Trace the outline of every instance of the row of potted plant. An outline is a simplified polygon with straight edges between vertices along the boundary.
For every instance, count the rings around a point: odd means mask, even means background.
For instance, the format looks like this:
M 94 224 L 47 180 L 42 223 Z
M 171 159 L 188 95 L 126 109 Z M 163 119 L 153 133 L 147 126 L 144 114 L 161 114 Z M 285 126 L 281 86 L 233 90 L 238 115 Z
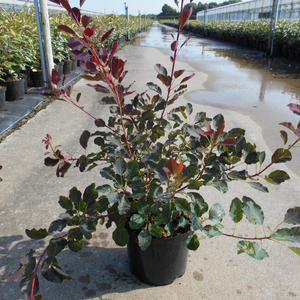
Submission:
M 261 21 L 238 22 L 230 22 L 210 21 L 205 25 L 203 21 L 190 21 L 188 25 L 184 28 L 197 33 L 206 34 L 209 36 L 232 42 L 238 43 L 244 46 L 252 46 L 261 50 L 266 50 L 270 29 L 270 21 L 266 20 L 259 20 Z M 300 36 L 299 32 L 300 26 L 300 21 L 294 21 L 279 20 L 274 33 L 274 46 L 282 49 L 298 51 L 300 52 Z M 174 26 L 178 26 L 178 22 L 165 21 L 164 24 Z
M 19 11 L 0 9 L 0 85 L 5 86 L 7 81 L 15 81 L 13 80 L 23 81 L 22 77 L 26 70 L 41 71 L 41 57 L 39 48 L 39 44 L 34 7 L 27 8 L 25 7 Z M 57 29 L 58 24 L 65 24 L 71 28 L 75 26 L 70 23 L 68 13 L 52 13 L 49 17 L 51 30 L 52 46 L 54 61 L 57 65 L 64 61 L 69 61 L 72 59 L 70 49 L 67 44 L 70 35 Z M 107 44 L 116 39 L 120 39 L 127 34 L 131 34 L 140 30 L 139 17 L 131 17 L 129 23 L 124 16 L 109 15 L 95 17 L 95 24 L 99 27 L 103 27 L 103 23 L 115 28 Z M 151 21 L 142 19 L 142 27 L 146 27 L 150 25 Z M 25 89 L 13 99 L 9 98 L 9 100 L 16 100 L 24 96 Z M 29 76 L 31 72 L 27 74 Z

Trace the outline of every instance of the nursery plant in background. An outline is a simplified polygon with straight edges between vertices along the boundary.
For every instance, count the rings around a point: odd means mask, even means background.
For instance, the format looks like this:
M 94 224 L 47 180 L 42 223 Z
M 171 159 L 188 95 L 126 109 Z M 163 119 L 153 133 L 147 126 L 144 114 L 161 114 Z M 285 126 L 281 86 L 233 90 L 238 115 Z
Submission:
M 118 246 L 128 245 L 128 250 L 130 269 L 141 281 L 156 285 L 170 284 L 185 272 L 187 260 L 187 249 L 196 250 L 200 245 L 197 234 L 204 234 L 210 238 L 222 235 L 237 239 L 237 253 L 245 253 L 258 260 L 269 256 L 262 246 L 262 241 L 299 242 L 300 228 L 300 207 L 289 208 L 277 227 L 266 232 L 264 228 L 264 214 L 259 204 L 246 195 L 242 199 L 234 198 L 231 203 L 229 214 L 235 226 L 245 217 L 251 226 L 255 226 L 256 235 L 246 238 L 228 232 L 222 224 L 225 212 L 220 204 L 216 203 L 209 207 L 199 191 L 206 187 L 213 187 L 226 194 L 228 188 L 228 182 L 241 181 L 262 192 L 268 192 L 262 181 L 277 185 L 289 179 L 289 175 L 283 170 L 269 171 L 272 166 L 292 160 L 291 150 L 300 140 L 300 122 L 295 126 L 288 122 L 281 124 L 295 135 L 295 140 L 288 146 L 277 149 L 270 159 L 266 159 L 266 153 L 256 149 L 255 145 L 246 141 L 244 128 L 225 129 L 225 118 L 220 114 L 211 118 L 204 112 L 194 112 L 191 104 L 172 107 L 187 88 L 187 82 L 195 74 L 185 74 L 185 70 L 176 70 L 177 53 L 187 41 L 180 45 L 179 36 L 192 13 L 192 7 L 184 8 L 184 0 L 180 4 L 180 18 L 177 36 L 173 36 L 171 62 L 171 72 L 158 63 L 155 67 L 160 85 L 150 82 L 146 85 L 151 92 L 143 92 L 133 95 L 132 85 L 124 86 L 123 81 L 127 73 L 125 66 L 126 62 L 116 56 L 117 42 L 105 47 L 98 47 L 108 40 L 113 31 L 93 25 L 91 17 L 82 16 L 78 8 L 71 8 L 67 0 L 51 0 L 65 8 L 78 27 L 77 31 L 65 25 L 58 25 L 59 29 L 73 36 L 67 43 L 72 50 L 72 55 L 78 59 L 82 68 L 87 73 L 82 77 L 95 83 L 89 86 L 106 95 L 101 102 L 110 106 L 110 115 L 107 120 L 99 119 L 86 111 L 80 103 L 81 92 L 72 99 L 72 86 L 64 90 L 59 85 L 61 78 L 56 70 L 52 71 L 51 82 L 58 87 L 50 92 L 57 95 L 53 98 L 71 103 L 92 117 L 97 128 L 95 133 L 85 129 L 79 140 L 85 154 L 77 158 L 54 146 L 51 135 L 47 134 L 43 141 L 51 155 L 44 160 L 47 166 L 57 166 L 56 175 L 63 177 L 72 165 L 79 168 L 82 173 L 99 167 L 101 176 L 111 182 L 106 184 L 92 183 L 81 192 L 75 187 L 71 188 L 68 196 L 59 196 L 59 205 L 67 211 L 57 220 L 53 221 L 48 229 L 27 229 L 26 234 L 33 239 L 43 239 L 54 234 L 46 248 L 41 252 L 30 250 L 23 258 L 19 269 L 7 277 L 12 282 L 22 278 L 20 285 L 22 293 L 31 299 L 41 299 L 41 295 L 35 296 L 39 291 L 38 268 L 47 280 L 58 283 L 72 278 L 62 270 L 56 256 L 66 248 L 78 253 L 83 247 L 82 239 L 91 239 L 98 225 L 114 229 L 112 237 Z M 166 247 L 173 247 L 181 253 L 181 263 L 174 262 L 169 250 L 160 251 L 161 243 L 166 243 Z M 100 151 L 87 154 L 89 143 L 97 145 Z M 290 104 L 290 109 L 300 116 L 300 105 Z M 287 244 L 289 249 L 300 256 L 300 248 Z M 282 129 L 281 136 L 287 146 L 288 133 Z M 184 247 L 179 243 L 172 244 L 174 240 L 182 240 Z M 158 255 L 163 255 L 159 263 L 154 259 Z M 260 236 L 257 229 L 261 226 L 263 230 Z M 173 261 L 170 265 L 160 262 Z M 80 0 L 80 7 L 86 1 Z

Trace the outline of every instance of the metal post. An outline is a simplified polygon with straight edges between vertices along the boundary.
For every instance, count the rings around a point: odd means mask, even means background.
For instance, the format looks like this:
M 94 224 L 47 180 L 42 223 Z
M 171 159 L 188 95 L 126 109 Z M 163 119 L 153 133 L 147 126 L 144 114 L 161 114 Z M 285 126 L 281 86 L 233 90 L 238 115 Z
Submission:
M 272 9 L 270 27 L 270 31 L 268 40 L 267 55 L 268 53 L 271 57 L 273 54 L 274 38 L 274 34 L 277 22 L 278 14 L 278 12 L 279 0 L 273 0 L 273 4 Z
M 141 14 L 139 10 L 138 14 L 139 12 L 139 19 L 140 33 L 142 30 L 141 18 Z
M 204 12 L 204 34 L 207 38 L 206 24 L 207 26 L 207 9 L 205 9 Z
M 39 12 L 38 0 L 34 0 L 35 11 L 37 28 L 38 32 L 39 44 L 41 58 L 41 62 L 43 74 L 43 80 L 46 81 L 47 81 L 47 77 L 45 59 L 44 55 L 43 42 L 41 28 Z M 47 87 L 47 85 L 48 84 L 44 83 L 44 87 Z
M 52 49 L 51 40 L 51 36 L 48 11 L 47 1 L 45 0 L 40 0 L 40 8 L 41 14 L 42 26 L 44 41 L 44 46 L 46 62 L 47 70 L 47 76 L 51 76 L 52 69 L 54 68 L 53 56 Z

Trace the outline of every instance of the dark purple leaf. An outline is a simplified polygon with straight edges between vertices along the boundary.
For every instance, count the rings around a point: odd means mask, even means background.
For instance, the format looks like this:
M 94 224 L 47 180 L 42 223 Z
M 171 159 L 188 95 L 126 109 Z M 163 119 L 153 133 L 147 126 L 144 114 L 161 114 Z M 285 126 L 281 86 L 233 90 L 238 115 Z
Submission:
M 173 41 L 175 42 L 172 42 L 171 46 L 171 50 L 174 51 L 176 51 L 178 47 L 178 41 Z
M 86 84 L 91 87 L 92 87 L 98 92 L 106 93 L 110 93 L 110 92 L 107 88 L 103 86 L 98 84 L 96 85 Z
M 73 35 L 76 35 L 74 31 L 72 29 L 65 25 L 59 25 L 58 28 L 59 29 Z
M 45 157 L 44 164 L 47 166 L 51 166 L 51 167 L 56 165 L 59 161 L 59 159 L 55 159 L 48 157 L 46 159 Z
M 7 276 L 7 281 L 10 283 L 14 283 L 20 279 L 21 279 L 24 273 L 26 266 L 23 266 L 21 267 L 12 273 Z
M 66 87 L 65 92 L 68 97 L 70 97 L 73 90 L 73 85 L 70 85 Z
M 155 70 L 160 74 L 165 76 L 166 74 L 167 76 L 167 71 L 165 67 L 164 67 L 160 64 L 156 64 L 155 66 Z
M 171 83 L 171 77 L 169 76 L 163 76 L 162 74 L 158 74 L 157 77 L 158 79 L 162 81 L 162 82 L 165 86 L 169 87 Z
M 92 33 L 93 31 L 93 36 L 97 28 L 97 26 L 98 25 L 94 24 L 91 29 Z
M 300 128 L 299 128 L 295 130 L 295 134 L 299 137 L 300 137 Z
M 80 63 L 80 65 L 83 71 L 91 74 L 97 74 L 98 72 L 98 71 L 96 67 L 92 62 L 84 60 L 81 60 Z
M 175 38 L 173 34 L 171 34 L 172 37 L 175 41 Z
M 76 21 L 80 22 L 81 15 L 80 11 L 77 7 L 73 7 L 75 8 L 72 8 L 72 18 Z
M 236 145 L 236 141 L 233 139 L 232 139 L 228 138 L 230 139 L 226 139 L 220 143 L 223 145 L 228 146 L 232 145 Z
M 180 27 L 183 28 L 189 19 L 192 14 L 193 10 L 193 8 L 191 5 L 190 7 L 183 11 L 180 15 Z
M 281 122 L 283 123 L 279 123 L 279 125 L 282 125 L 286 127 L 292 131 L 295 131 L 295 129 L 293 125 L 291 124 L 293 123 L 287 122 Z
M 61 5 L 67 10 L 70 15 L 72 13 L 72 9 L 71 8 L 68 0 L 60 0 Z
M 125 62 L 121 59 L 117 58 L 119 57 L 114 57 L 112 61 L 111 72 L 114 78 L 118 79 L 121 75 L 123 72 L 126 61 Z
M 170 60 L 173 64 L 174 61 L 174 57 L 171 56 L 170 59 Z
M 196 73 L 193 73 L 189 76 L 184 78 L 180 83 L 180 84 L 185 82 L 192 78 L 195 74 Z
M 174 77 L 177 78 L 181 76 L 185 71 L 186 70 L 179 70 L 174 72 Z
M 107 27 L 107 25 L 106 25 L 103 27 L 102 28 L 99 32 L 97 38 L 99 39 L 103 34 Z
M 187 38 L 181 46 L 180 48 L 182 48 L 190 39 L 191 38 Z
M 75 51 L 71 51 L 71 55 L 75 58 L 79 60 L 89 60 L 91 56 L 89 53 L 80 51 L 78 50 L 73 50 Z
M 113 57 L 117 49 L 117 41 L 114 41 L 112 44 L 112 48 L 108 61 L 107 59 L 107 64 L 111 63 L 111 62 L 113 59 Z
M 101 39 L 101 43 L 105 41 L 111 34 L 114 30 L 114 28 L 111 29 L 103 35 Z
M 98 53 L 99 58 L 104 62 L 102 63 L 106 63 L 108 56 L 108 51 L 107 47 L 103 47 L 105 48 L 101 48 Z
M 178 6 L 179 5 L 178 0 L 174 0 L 174 3 Z
M 300 117 L 300 106 L 299 104 L 291 103 L 287 105 L 293 113 L 299 115 Z
M 80 7 L 82 7 L 86 0 L 80 0 Z
M 68 47 L 74 50 L 78 50 L 82 48 L 84 46 L 78 38 L 74 36 L 75 37 L 70 38 L 67 44 Z
M 81 93 L 78 93 L 76 97 L 76 101 L 79 102 L 80 101 Z
M 120 77 L 119 78 L 119 83 L 122 83 L 123 79 L 124 79 L 128 72 L 129 71 L 124 71 Z
M 286 131 L 280 131 L 281 137 L 284 143 L 284 146 L 286 144 L 288 140 L 288 136 Z
M 89 24 L 92 20 L 92 17 L 84 15 L 82 18 L 82 22 L 81 20 L 83 26 L 86 28 L 87 28 Z
M 57 4 L 60 5 L 60 1 L 58 0 L 49 0 L 49 1 Z
M 52 76 L 49 76 L 49 80 L 54 84 L 56 85 L 61 81 L 61 77 L 59 73 L 54 69 L 52 71 Z

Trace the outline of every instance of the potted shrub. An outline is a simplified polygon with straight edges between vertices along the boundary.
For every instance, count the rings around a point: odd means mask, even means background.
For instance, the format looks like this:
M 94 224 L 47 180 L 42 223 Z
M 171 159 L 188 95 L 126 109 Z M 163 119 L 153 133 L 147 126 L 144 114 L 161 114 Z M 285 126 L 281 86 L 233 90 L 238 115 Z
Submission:
M 227 191 L 229 182 L 237 180 L 247 182 L 254 188 L 262 192 L 269 192 L 259 179 L 278 185 L 290 178 L 283 170 L 270 171 L 271 166 L 291 160 L 292 156 L 290 151 L 300 140 L 300 123 L 295 127 L 289 122 L 281 123 L 294 134 L 295 140 L 291 145 L 276 150 L 269 161 L 265 164 L 266 152 L 257 150 L 255 145 L 245 141 L 245 129 L 235 128 L 225 131 L 225 122 L 221 113 L 210 119 L 204 111 L 193 114 L 192 104 L 171 108 L 177 99 L 186 91 L 186 83 L 194 74 L 184 76 L 185 70 L 176 70 L 175 65 L 179 50 L 187 41 L 179 45 L 179 35 L 192 13 L 192 8 L 185 8 L 182 0 L 178 33 L 171 45 L 171 72 L 158 63 L 155 67 L 157 78 L 165 88 L 165 94 L 159 85 L 151 82 L 147 84 L 153 95 L 145 92 L 135 95 L 131 101 L 125 101 L 125 97 L 132 95 L 131 86 L 126 87 L 121 84 L 126 74 L 124 61 L 115 55 L 117 42 L 96 52 L 96 36 L 103 44 L 113 31 L 105 33 L 105 26 L 99 31 L 91 25 L 92 19 L 81 15 L 77 8 L 70 8 L 68 1 L 52 0 L 65 8 L 78 26 L 78 33 L 64 24 L 58 28 L 74 36 L 67 43 L 72 49 L 72 55 L 78 58 L 85 73 L 84 78 L 96 82 L 91 88 L 108 95 L 101 100 L 102 104 L 109 104 L 111 113 L 106 120 L 99 119 L 86 111 L 80 104 L 80 92 L 74 101 L 71 97 L 72 87 L 62 90 L 59 85 L 61 78 L 57 71 L 53 69 L 50 81 L 58 87 L 52 91 L 56 99 L 69 102 L 91 116 L 97 128 L 94 134 L 85 129 L 79 140 L 85 154 L 77 158 L 54 146 L 49 133 L 43 141 L 51 154 L 44 160 L 47 166 L 57 166 L 56 176 L 64 176 L 73 164 L 83 173 L 99 166 L 101 176 L 109 181 L 99 186 L 92 182 L 83 192 L 75 187 L 71 188 L 68 196 L 60 196 L 59 204 L 67 212 L 51 223 L 49 229 L 27 229 L 26 234 L 33 239 L 42 239 L 54 234 L 45 250 L 38 254 L 32 249 L 22 258 L 20 268 L 7 277 L 10 282 L 21 278 L 21 291 L 31 299 L 42 299 L 38 292 L 38 268 L 47 280 L 60 283 L 66 279 L 72 279 L 59 266 L 56 256 L 66 248 L 78 253 L 83 247 L 82 239 L 91 239 L 98 225 L 115 226 L 112 237 L 118 246 L 128 245 L 128 250 L 130 269 L 141 281 L 156 285 L 169 284 L 184 273 L 187 260 L 187 249 L 195 250 L 200 246 L 196 232 L 201 231 L 209 237 L 223 235 L 237 240 L 238 253 L 245 253 L 258 260 L 269 256 L 259 243 L 265 240 L 299 242 L 300 207 L 289 208 L 279 225 L 286 223 L 288 228 L 277 227 L 263 236 L 244 237 L 224 232 L 222 222 L 225 213 L 219 202 L 209 206 L 198 191 L 210 185 L 223 193 Z M 241 199 L 235 197 L 231 203 L 229 214 L 235 226 L 245 217 L 253 227 L 264 223 L 264 215 L 260 206 L 251 198 L 245 196 Z M 99 150 L 88 154 L 88 144 L 92 140 Z M 290 104 L 290 109 L 300 116 L 300 105 Z M 280 133 L 286 145 L 289 136 L 283 129 Z M 300 255 L 299 248 L 290 246 L 292 251 Z M 154 259 L 163 255 L 159 263 Z M 178 253 L 173 257 L 170 250 Z M 87 47 L 87 52 L 82 51 L 83 46 Z

